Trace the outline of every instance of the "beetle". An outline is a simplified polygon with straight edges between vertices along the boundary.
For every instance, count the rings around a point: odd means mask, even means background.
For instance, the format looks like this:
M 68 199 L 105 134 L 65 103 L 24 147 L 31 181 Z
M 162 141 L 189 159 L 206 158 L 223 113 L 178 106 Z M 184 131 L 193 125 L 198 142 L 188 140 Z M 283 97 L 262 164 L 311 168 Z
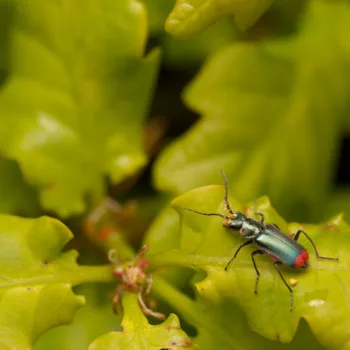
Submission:
M 290 237 L 283 233 L 279 227 L 275 224 L 265 223 L 265 219 L 263 214 L 256 211 L 256 202 L 254 205 L 254 213 L 260 217 L 260 220 L 249 218 L 239 211 L 233 212 L 228 201 L 228 188 L 227 179 L 225 173 L 221 170 L 224 181 L 225 193 L 224 197 L 225 209 L 229 211 L 229 216 L 216 213 L 205 213 L 187 208 L 183 209 L 202 215 L 209 216 L 217 216 L 224 219 L 223 227 L 234 230 L 239 230 L 240 235 L 247 240 L 240 245 L 233 256 L 226 265 L 225 270 L 227 271 L 229 266 L 237 256 L 240 250 L 244 247 L 254 243 L 259 247 L 251 253 L 252 260 L 256 274 L 255 288 L 254 292 L 258 295 L 258 284 L 260 277 L 260 273 L 257 267 L 255 259 L 255 255 L 267 254 L 274 262 L 274 266 L 283 282 L 290 292 L 290 311 L 293 311 L 293 291 L 285 279 L 280 269 L 280 265 L 283 264 L 293 268 L 307 268 L 309 257 L 307 250 L 301 244 L 297 242 L 302 232 L 312 245 L 318 259 L 338 261 L 338 258 L 320 256 L 314 243 L 308 234 L 302 230 L 298 230 L 294 236 Z

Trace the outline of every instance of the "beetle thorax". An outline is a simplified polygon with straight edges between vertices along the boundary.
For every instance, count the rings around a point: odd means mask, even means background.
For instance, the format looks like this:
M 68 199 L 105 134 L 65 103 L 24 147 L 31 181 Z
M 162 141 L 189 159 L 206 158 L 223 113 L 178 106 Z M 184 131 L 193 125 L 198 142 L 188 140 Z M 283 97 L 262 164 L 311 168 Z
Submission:
M 258 222 L 254 220 L 250 219 L 246 219 L 243 224 L 241 229 L 240 230 L 240 235 L 248 239 L 252 239 L 256 238 L 263 228 L 263 226 Z

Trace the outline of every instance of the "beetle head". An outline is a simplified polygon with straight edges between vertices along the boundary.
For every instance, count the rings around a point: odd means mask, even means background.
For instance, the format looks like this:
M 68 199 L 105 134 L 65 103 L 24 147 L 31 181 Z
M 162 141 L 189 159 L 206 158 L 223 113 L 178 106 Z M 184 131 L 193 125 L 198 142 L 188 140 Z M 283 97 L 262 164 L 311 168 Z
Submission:
M 232 216 L 227 219 L 224 224 L 224 226 L 229 228 L 236 229 L 241 229 L 244 222 L 245 222 L 246 218 L 246 217 L 243 213 L 239 212 L 234 212 Z

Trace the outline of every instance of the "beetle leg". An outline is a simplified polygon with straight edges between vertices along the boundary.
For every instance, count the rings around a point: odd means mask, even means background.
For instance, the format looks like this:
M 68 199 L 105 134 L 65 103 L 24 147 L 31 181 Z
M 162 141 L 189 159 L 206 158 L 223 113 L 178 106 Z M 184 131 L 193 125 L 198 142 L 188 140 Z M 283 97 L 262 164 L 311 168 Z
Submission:
M 253 243 L 253 240 L 249 240 L 245 242 L 239 246 L 239 247 L 236 251 L 234 255 L 230 260 L 226 266 L 225 269 L 226 272 L 228 268 L 232 261 L 234 260 L 241 249 L 242 248 L 245 246 L 250 244 Z
M 259 250 L 258 250 L 251 252 L 251 256 L 256 273 L 257 273 L 255 285 L 255 289 L 254 293 L 257 294 L 258 294 L 258 284 L 260 276 L 260 274 L 257 268 L 256 263 L 254 257 L 255 255 L 259 254 L 263 254 L 263 251 Z
M 293 239 L 296 241 L 297 241 L 301 233 L 303 233 L 310 242 L 314 249 L 316 255 L 318 259 L 332 260 L 336 260 L 336 261 L 340 260 L 338 258 L 334 258 L 328 257 L 320 256 L 315 245 L 312 240 L 306 232 L 302 230 L 298 230 Z
M 262 213 L 258 212 L 257 213 L 256 206 L 256 200 L 254 203 L 254 211 L 255 215 L 257 215 L 261 216 L 260 223 L 263 224 L 264 222 L 264 215 Z
M 293 311 L 293 302 L 294 304 L 293 296 L 293 292 L 291 288 L 286 281 L 283 276 L 281 271 L 280 270 L 279 266 L 281 263 L 280 261 L 276 261 L 275 260 L 274 265 L 280 276 L 280 277 L 290 292 L 290 311 Z

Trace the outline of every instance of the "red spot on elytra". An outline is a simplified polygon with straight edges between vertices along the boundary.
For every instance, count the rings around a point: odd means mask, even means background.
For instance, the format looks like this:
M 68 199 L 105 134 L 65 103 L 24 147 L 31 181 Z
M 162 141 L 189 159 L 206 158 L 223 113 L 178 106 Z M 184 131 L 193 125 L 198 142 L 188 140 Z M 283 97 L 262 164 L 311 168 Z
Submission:
M 295 268 L 306 267 L 306 262 L 309 258 L 308 253 L 306 250 L 302 250 L 300 254 L 295 258 L 295 262 L 294 266 Z
M 304 260 L 305 261 L 309 260 L 309 256 L 307 251 L 305 250 L 304 249 L 301 253 L 302 256 Z

